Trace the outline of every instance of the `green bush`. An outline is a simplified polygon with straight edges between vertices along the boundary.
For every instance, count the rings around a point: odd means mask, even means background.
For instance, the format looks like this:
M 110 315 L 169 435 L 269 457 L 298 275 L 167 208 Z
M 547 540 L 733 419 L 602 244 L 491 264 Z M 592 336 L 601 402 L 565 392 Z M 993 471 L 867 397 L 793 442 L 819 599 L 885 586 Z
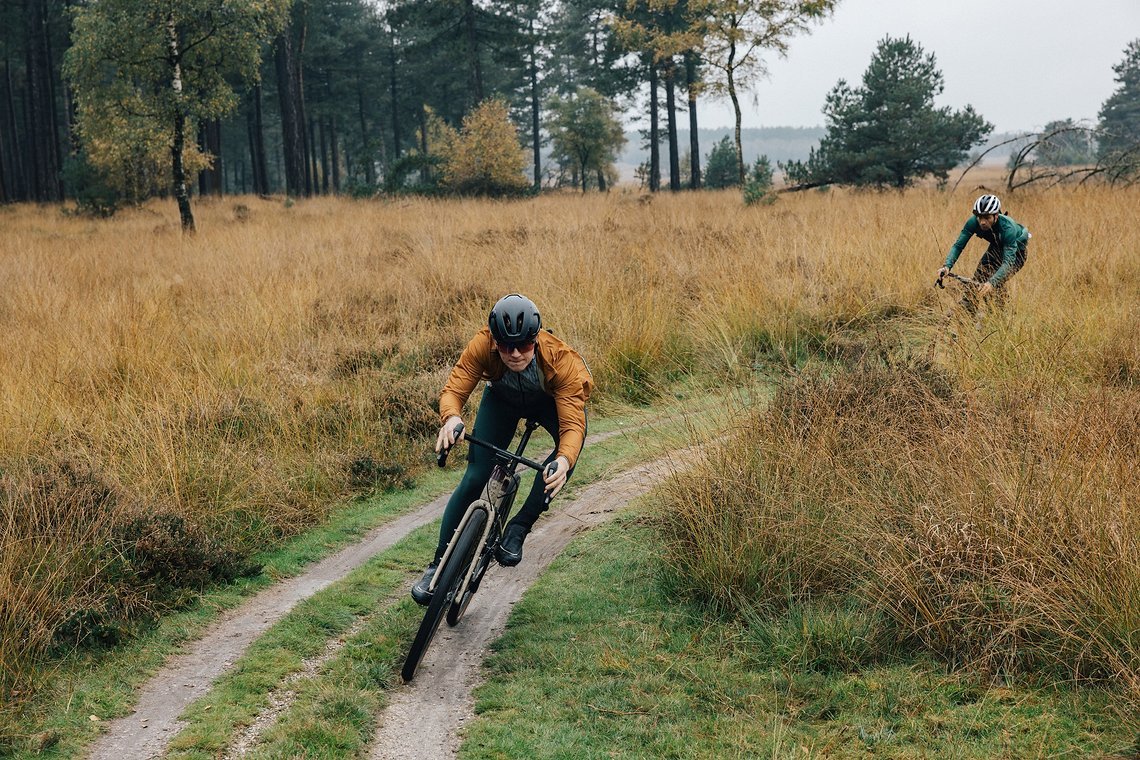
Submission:
M 62 647 L 114 645 L 127 638 L 157 612 L 182 606 L 208 586 L 261 572 L 260 567 L 249 563 L 244 555 L 227 547 L 203 529 L 179 514 L 161 512 L 139 514 L 115 526 L 103 550 L 104 558 L 100 574 L 85 585 L 92 592 L 79 597 L 53 635 L 56 645 Z
M 120 191 L 109 182 L 103 173 L 90 163 L 84 151 L 67 158 L 64 163 L 63 178 L 69 195 L 75 199 L 77 214 L 109 219 L 123 205 L 124 199 Z
M 706 166 L 704 178 L 705 186 L 710 189 L 723 189 L 740 185 L 735 142 L 726 136 L 715 144 L 706 158 Z
M 389 193 L 437 194 L 440 190 L 438 182 L 438 172 L 434 170 L 442 164 L 441 156 L 427 155 L 411 150 L 394 162 L 385 178 L 384 189 Z
M 775 202 L 776 196 L 773 190 L 773 171 L 767 155 L 760 155 L 750 170 L 743 191 L 745 205 L 753 205 L 757 203 L 770 204 Z

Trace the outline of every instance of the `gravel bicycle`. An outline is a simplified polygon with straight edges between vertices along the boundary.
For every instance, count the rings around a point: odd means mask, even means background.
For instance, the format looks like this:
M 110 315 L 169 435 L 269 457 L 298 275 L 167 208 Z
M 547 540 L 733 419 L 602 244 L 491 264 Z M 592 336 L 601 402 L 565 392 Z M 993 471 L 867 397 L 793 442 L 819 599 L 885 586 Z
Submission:
M 467 442 L 491 450 L 496 463 L 480 498 L 470 504 L 454 533 L 440 561 L 429 588 L 432 597 L 406 658 L 402 671 L 404 682 L 411 681 L 442 620 L 446 618 L 449 627 L 458 624 L 495 556 L 522 477 L 516 470 L 521 465 L 549 474 L 557 469 L 556 462 L 546 465 L 522 456 L 532 434 L 539 424 L 537 420 L 526 420 L 523 433 L 514 453 L 469 435 L 463 437 Z M 438 454 L 437 465 L 444 467 L 450 450 L 445 448 Z M 461 424 L 456 431 L 457 436 L 462 434 L 463 429 Z M 547 506 L 551 497 L 546 495 Z

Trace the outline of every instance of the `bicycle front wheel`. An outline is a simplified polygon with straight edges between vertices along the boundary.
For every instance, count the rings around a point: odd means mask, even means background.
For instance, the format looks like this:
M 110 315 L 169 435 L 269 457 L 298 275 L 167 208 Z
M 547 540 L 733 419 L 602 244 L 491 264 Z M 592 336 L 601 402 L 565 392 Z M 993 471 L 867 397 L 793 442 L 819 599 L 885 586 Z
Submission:
M 430 603 L 411 646 L 402 670 L 402 676 L 405 682 L 411 681 L 446 612 L 450 608 L 479 548 L 487 519 L 487 512 L 482 509 L 474 509 L 458 538 L 457 542 L 446 564 L 437 569 L 437 584 Z

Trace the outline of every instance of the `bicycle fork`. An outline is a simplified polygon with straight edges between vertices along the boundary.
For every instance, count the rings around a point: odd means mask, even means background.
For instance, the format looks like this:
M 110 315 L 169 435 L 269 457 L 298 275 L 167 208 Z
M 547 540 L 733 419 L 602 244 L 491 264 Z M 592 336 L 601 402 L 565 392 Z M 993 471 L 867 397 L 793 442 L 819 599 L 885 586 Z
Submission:
M 494 505 L 485 499 L 479 499 L 471 503 L 460 521 L 439 562 L 438 567 L 444 567 L 449 562 L 456 545 L 456 539 L 460 536 L 476 510 L 486 511 L 487 516 L 480 542 L 480 547 L 485 545 L 493 525 L 496 511 Z M 473 562 L 467 571 L 462 583 L 456 593 L 456 598 L 461 599 L 469 584 L 477 562 Z M 435 593 L 440 573 L 437 571 L 429 586 L 429 592 Z

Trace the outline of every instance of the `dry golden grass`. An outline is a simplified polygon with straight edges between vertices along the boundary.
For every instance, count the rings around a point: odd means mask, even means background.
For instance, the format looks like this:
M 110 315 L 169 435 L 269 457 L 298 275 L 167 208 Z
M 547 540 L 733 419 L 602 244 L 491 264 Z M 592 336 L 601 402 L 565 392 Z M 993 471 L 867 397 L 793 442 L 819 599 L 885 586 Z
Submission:
M 1134 394 L 1138 374 L 1137 235 L 1130 222 L 1140 195 L 1095 189 L 1014 196 L 1006 204 L 1035 233 L 1026 270 L 1014 279 L 1014 308 L 992 322 L 998 334 L 968 332 L 956 345 L 929 342 L 948 299 L 931 289 L 932 276 L 966 216 L 974 191 L 915 190 L 904 194 L 834 192 L 784 196 L 775 206 L 745 208 L 736 192 L 660 195 L 643 204 L 634 194 L 548 196 L 521 202 L 402 200 L 391 202 L 316 200 L 291 205 L 252 198 L 197 203 L 199 235 L 181 238 L 173 203 L 156 203 L 103 222 L 68 216 L 54 208 L 0 207 L 0 325 L 6 338 L 0 360 L 0 467 L 4 475 L 0 529 L 0 683 L 10 686 L 80 611 L 96 618 L 135 614 L 146 601 L 128 587 L 140 580 L 115 562 L 136 549 L 140 515 L 183 518 L 205 557 L 237 555 L 310 526 L 338 498 L 354 490 L 398 484 L 424 465 L 423 445 L 408 442 L 434 426 L 433 401 L 448 367 L 496 297 L 517 289 L 537 300 L 550 326 L 584 352 L 599 385 L 598 401 L 646 401 L 669 380 L 689 373 L 718 382 L 747 380 L 758 362 L 793 362 L 814 351 L 845 358 L 902 342 L 926 345 L 975 392 L 1025 386 L 1046 406 L 1086 383 Z M 976 262 L 981 248 L 970 248 L 962 266 Z

